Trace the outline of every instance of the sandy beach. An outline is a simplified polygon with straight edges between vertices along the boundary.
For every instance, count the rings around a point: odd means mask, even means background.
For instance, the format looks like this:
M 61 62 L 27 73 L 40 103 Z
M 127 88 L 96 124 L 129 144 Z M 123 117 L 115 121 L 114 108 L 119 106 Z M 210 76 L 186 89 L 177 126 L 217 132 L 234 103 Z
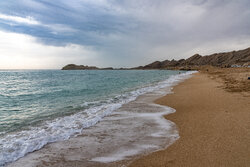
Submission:
M 185 0 L 181 1 L 169 0 L 143 0 L 137 1 L 127 0 L 77 0 L 73 1 L 61 0 L 24 0 L 14 1 L 1 0 L 0 6 L 0 167 L 176 167 L 250 167 L 250 0 Z
M 166 116 L 167 119 L 175 123 L 178 127 L 180 138 L 173 144 L 164 150 L 152 153 L 137 160 L 130 164 L 130 167 L 153 166 L 179 166 L 193 166 L 202 167 L 211 166 L 224 166 L 229 167 L 234 166 L 247 167 L 250 163 L 250 95 L 249 97 L 250 81 L 246 79 L 250 73 L 249 69 L 204 69 L 205 72 L 196 73 L 193 77 L 178 85 L 173 89 L 173 93 L 157 100 L 156 103 L 169 106 L 177 110 L 175 113 Z
M 250 69 L 229 69 L 205 67 L 199 73 L 195 73 L 192 77 L 174 87 L 171 93 L 165 96 L 164 92 L 170 92 L 171 87 L 165 87 L 155 92 L 148 93 L 138 97 L 135 101 L 125 104 L 111 115 L 107 117 L 93 127 L 85 129 L 83 134 L 66 140 L 48 144 L 41 149 L 31 153 L 7 166 L 103 166 L 117 166 L 148 167 L 188 166 L 193 167 L 208 166 L 219 167 L 223 166 L 227 167 L 236 166 L 245 167 L 249 166 L 250 162 L 250 80 L 247 79 L 250 73 Z M 169 107 L 173 108 L 177 112 L 171 111 Z M 155 151 L 165 147 L 165 150 Z M 112 145 L 109 143 L 112 139 Z M 166 120 L 162 117 L 165 115 Z M 108 131 L 105 127 L 109 127 Z

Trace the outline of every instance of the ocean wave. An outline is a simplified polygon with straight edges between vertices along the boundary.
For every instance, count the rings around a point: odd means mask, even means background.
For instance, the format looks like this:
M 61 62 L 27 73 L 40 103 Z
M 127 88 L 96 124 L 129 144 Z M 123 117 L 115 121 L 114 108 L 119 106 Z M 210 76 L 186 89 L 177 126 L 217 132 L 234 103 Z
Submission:
M 113 111 L 119 108 L 124 104 L 128 103 L 134 100 L 139 96 L 149 92 L 152 92 L 165 87 L 172 86 L 176 84 L 181 80 L 188 78 L 188 77 L 195 72 L 192 71 L 184 73 L 170 76 L 167 80 L 158 83 L 150 86 L 144 87 L 138 89 L 112 98 L 105 101 L 85 102 L 82 106 L 91 106 L 85 110 L 69 116 L 61 117 L 51 121 L 45 121 L 41 126 L 37 127 L 33 127 L 28 130 L 18 132 L 11 134 L 5 136 L 0 139 L 0 166 L 3 166 L 8 163 L 15 161 L 30 152 L 41 149 L 46 144 L 58 141 L 66 140 L 81 133 L 84 129 L 90 127 L 94 125 L 100 121 L 106 116 L 110 115 Z

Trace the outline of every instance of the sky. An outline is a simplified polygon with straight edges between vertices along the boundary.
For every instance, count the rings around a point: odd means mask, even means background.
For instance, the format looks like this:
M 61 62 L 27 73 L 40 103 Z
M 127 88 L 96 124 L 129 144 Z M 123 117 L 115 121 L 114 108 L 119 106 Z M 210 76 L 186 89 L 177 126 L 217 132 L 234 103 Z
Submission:
M 70 63 L 86 65 L 92 65 L 100 67 L 133 67 L 147 64 L 157 60 L 161 61 L 167 60 L 187 58 L 196 53 L 203 55 L 208 55 L 217 52 L 222 52 L 243 49 L 250 47 L 250 0 L 52 0 L 0 0 L 0 69 L 60 69 L 65 65 Z

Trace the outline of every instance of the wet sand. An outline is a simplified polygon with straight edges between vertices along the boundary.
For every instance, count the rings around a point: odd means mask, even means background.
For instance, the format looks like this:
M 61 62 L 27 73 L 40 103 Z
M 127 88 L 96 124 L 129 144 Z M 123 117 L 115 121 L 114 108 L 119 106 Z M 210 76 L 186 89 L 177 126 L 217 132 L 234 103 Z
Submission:
M 154 100 L 164 96 L 166 93 L 170 93 L 172 86 L 191 76 L 182 74 L 182 76 L 175 76 L 164 82 L 164 86 L 158 88 L 140 96 L 135 100 L 125 104 L 120 108 L 112 112 L 111 115 L 104 117 L 100 122 L 95 125 L 85 129 L 77 136 L 64 141 L 60 141 L 46 145 L 41 149 L 28 154 L 14 162 L 9 164 L 8 167 L 26 167 L 37 166 L 41 167 L 45 166 L 58 167 L 64 166 L 87 167 L 108 167 L 127 166 L 132 161 L 137 158 L 160 149 L 165 148 L 171 144 L 179 138 L 178 132 L 174 123 L 165 119 L 164 115 L 175 112 L 172 108 L 160 105 L 154 103 Z
M 157 104 L 169 106 L 176 109 L 176 113 L 166 115 L 165 118 L 169 120 L 172 128 L 166 129 L 156 124 L 159 120 L 154 121 L 157 107 L 160 113 L 163 108 L 151 103 L 153 99 L 159 98 L 159 93 L 139 97 L 136 101 L 125 105 L 111 116 L 106 118 L 101 122 L 95 126 L 95 130 L 91 129 L 85 129 L 85 135 L 81 135 L 75 138 L 47 145 L 42 149 L 34 152 L 9 165 L 10 166 L 123 166 L 129 164 L 136 167 L 147 166 L 198 166 L 242 166 L 240 167 L 249 166 L 250 162 L 250 93 L 250 81 L 244 79 L 249 75 L 250 77 L 250 69 L 244 70 L 239 69 L 233 70 L 232 69 L 224 70 L 212 68 L 208 70 L 204 69 L 193 77 L 174 87 L 173 93 L 163 97 L 155 101 Z M 168 147 L 168 143 L 172 143 L 171 138 L 166 138 L 163 134 L 172 133 L 171 130 L 176 131 L 177 127 L 180 138 Z M 147 154 L 159 148 L 150 148 L 139 155 L 136 155 L 140 148 L 146 146 L 156 146 L 160 144 L 160 148 L 167 147 L 167 149 Z M 112 133 L 106 133 L 105 127 L 111 127 Z M 161 127 L 161 133 L 158 134 L 156 127 Z M 122 154 L 124 150 L 131 155 Z M 148 138 L 150 142 L 150 145 L 145 142 Z M 119 161 L 120 157 L 125 157 L 124 160 Z M 118 159 L 111 162 L 105 162 L 113 159 Z M 114 139 L 111 145 L 109 139 Z M 128 128 L 130 124 L 134 126 L 132 128 Z M 148 115 L 150 119 L 144 119 Z M 117 127 L 113 126 L 118 122 Z M 126 134 L 126 139 L 122 134 Z M 163 135 L 159 139 L 159 134 Z M 131 154 L 131 150 L 136 152 Z M 140 136 L 146 136 L 145 139 Z M 162 118 L 163 123 L 166 121 Z M 125 140 L 129 140 L 128 144 Z
M 246 90 L 238 91 L 243 89 L 234 89 L 235 86 L 228 87 L 231 81 L 224 79 L 232 76 L 230 71 L 224 71 L 217 72 L 213 69 L 206 73 L 202 72 L 194 75 L 193 77 L 178 85 L 173 89 L 173 93 L 157 100 L 156 103 L 169 106 L 176 109 L 176 113 L 165 116 L 165 118 L 175 123 L 178 127 L 180 138 L 173 144 L 164 150 L 152 153 L 137 160 L 130 164 L 131 167 L 154 166 L 160 167 L 164 166 L 183 166 L 201 167 L 211 166 L 215 167 L 227 166 L 225 167 L 237 166 L 246 167 L 250 165 L 250 98 L 248 90 L 250 86 L 250 81 L 245 80 L 243 86 Z M 239 80 L 250 74 L 249 70 L 241 72 L 235 73 L 238 78 L 234 79 L 231 78 L 232 81 Z M 238 87 L 238 84 L 233 84 Z

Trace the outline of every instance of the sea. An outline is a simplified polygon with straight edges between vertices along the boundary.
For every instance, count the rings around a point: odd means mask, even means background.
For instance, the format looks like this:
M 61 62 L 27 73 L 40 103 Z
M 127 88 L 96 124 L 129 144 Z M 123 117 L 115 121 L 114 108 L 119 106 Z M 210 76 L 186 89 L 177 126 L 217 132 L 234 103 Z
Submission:
M 171 92 L 172 87 L 190 76 L 194 72 L 162 70 L 75 70 L 71 71 L 53 70 L 0 70 L 0 166 L 8 165 L 12 162 L 16 161 L 17 166 L 43 166 L 42 162 L 50 162 L 49 158 L 40 155 L 49 155 L 55 158 L 63 157 L 65 161 L 72 162 L 72 158 L 80 162 L 84 162 L 88 166 L 93 166 L 97 163 L 107 165 L 107 164 L 128 159 L 136 155 L 146 153 L 165 148 L 179 138 L 177 128 L 174 123 L 163 118 L 163 115 L 175 112 L 175 110 L 166 106 L 161 106 L 153 103 L 154 100 Z M 76 148 L 75 152 L 68 152 L 70 148 Z M 35 155 L 29 157 L 30 153 Z

